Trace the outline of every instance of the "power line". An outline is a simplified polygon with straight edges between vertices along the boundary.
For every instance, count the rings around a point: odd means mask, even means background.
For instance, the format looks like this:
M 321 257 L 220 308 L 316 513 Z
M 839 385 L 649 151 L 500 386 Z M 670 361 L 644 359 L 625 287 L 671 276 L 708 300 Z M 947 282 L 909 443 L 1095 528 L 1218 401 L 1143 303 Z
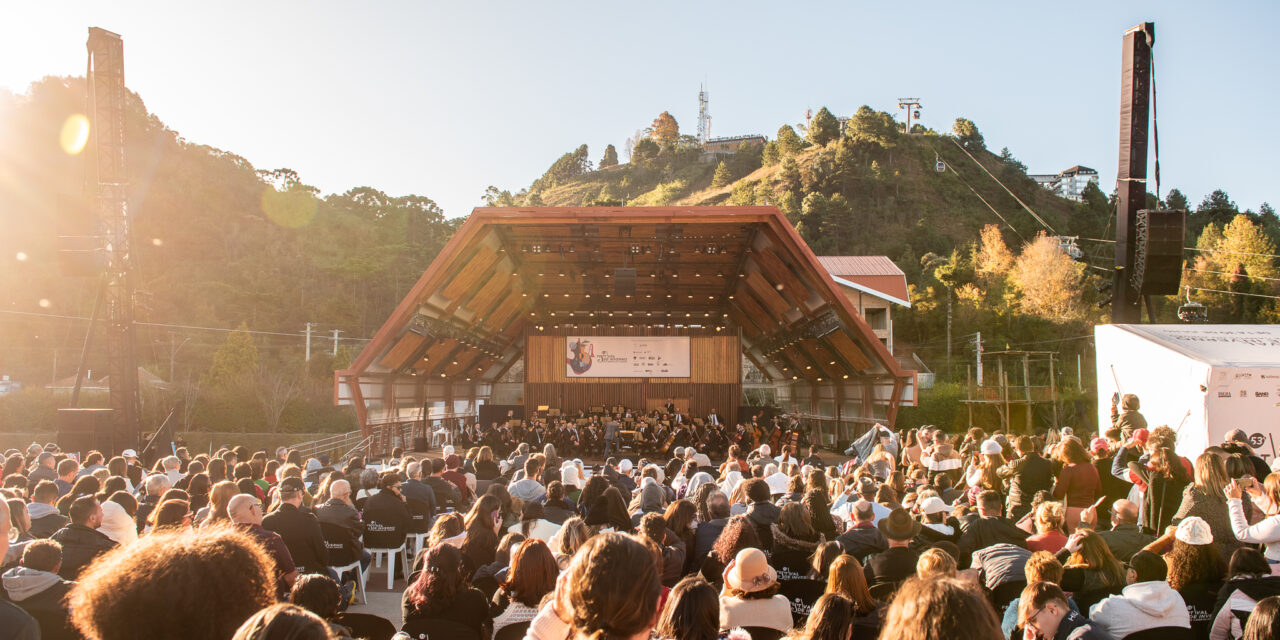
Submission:
M 1184 247 L 1183 249 L 1189 251 L 1195 251 L 1205 253 L 1213 252 L 1214 253 L 1223 253 L 1261 257 L 1280 258 L 1279 254 L 1271 254 L 1251 252 L 1246 252 L 1212 248 L 1207 249 L 1195 247 Z M 1079 238 L 1087 241 L 1109 243 L 1115 243 L 1115 240 L 1088 238 Z
M 1009 229 L 1015 233 L 1024 244 L 1026 240 L 1011 223 L 970 185 L 959 174 L 948 162 L 943 165 L 951 171 L 964 186 L 965 186 L 995 214 Z M 935 155 L 941 155 L 935 150 Z
M 1280 296 L 1231 291 L 1194 287 L 1186 287 L 1197 291 L 1221 293 L 1231 295 L 1236 295 L 1274 299 L 1280 299 Z
M 243 332 L 255 335 L 278 336 L 288 337 L 305 338 L 306 333 L 296 333 L 278 332 L 244 329 L 235 329 L 163 323 L 134 322 L 139 326 L 179 329 L 223 332 L 228 333 Z M 0 310 L 0 314 L 24 316 L 54 319 L 62 319 L 82 321 L 89 321 L 88 317 L 17 311 L 13 310 Z M 362 341 L 367 342 L 371 340 L 367 338 L 341 338 L 342 341 Z
M 1193 269 L 1188 268 L 1188 271 L 1221 275 L 1236 277 L 1243 277 L 1253 279 L 1272 281 L 1280 281 L 1280 278 L 1254 275 L 1245 273 L 1241 274 L 1209 270 Z
M 1058 235 L 1056 231 L 1042 218 L 997 178 L 956 140 L 951 137 L 951 141 L 967 156 L 998 184 L 1012 197 L 1035 219 L 1053 235 Z

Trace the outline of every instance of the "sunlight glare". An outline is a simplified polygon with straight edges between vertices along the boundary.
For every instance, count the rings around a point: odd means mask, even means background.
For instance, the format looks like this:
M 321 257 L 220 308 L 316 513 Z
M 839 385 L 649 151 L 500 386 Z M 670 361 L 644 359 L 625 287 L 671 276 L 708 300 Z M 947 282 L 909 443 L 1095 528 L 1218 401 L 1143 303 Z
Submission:
M 42 308 L 48 308 L 51 306 L 51 302 L 48 298 L 43 298 L 39 300 L 38 305 Z
M 65 121 L 60 134 L 60 141 L 62 149 L 69 155 L 77 155 L 83 150 L 88 140 L 90 131 L 90 123 L 86 116 L 79 114 L 74 114 Z
M 17 261 L 22 262 L 27 260 L 28 256 L 25 252 L 18 251 L 15 257 Z

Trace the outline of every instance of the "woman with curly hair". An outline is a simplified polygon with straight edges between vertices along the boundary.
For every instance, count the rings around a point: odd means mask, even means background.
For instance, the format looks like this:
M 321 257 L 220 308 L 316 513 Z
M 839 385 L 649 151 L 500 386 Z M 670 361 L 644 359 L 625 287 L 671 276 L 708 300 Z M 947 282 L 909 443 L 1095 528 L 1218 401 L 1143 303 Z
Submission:
M 1182 521 L 1176 528 L 1171 549 L 1164 557 L 1168 567 L 1167 581 L 1170 587 L 1181 594 L 1190 614 L 1192 630 L 1196 638 L 1207 638 L 1216 608 L 1217 595 L 1223 584 L 1227 567 L 1214 542 L 1210 525 L 1201 518 L 1193 516 Z
M 406 629 L 413 623 L 414 633 L 427 633 L 432 636 L 433 622 L 448 621 L 467 626 L 480 635 L 491 623 L 488 603 L 482 592 L 467 583 L 463 573 L 463 554 L 454 546 L 447 544 L 438 544 L 427 551 L 423 569 L 402 595 L 402 613 Z
M 586 516 L 595 505 L 596 502 L 611 485 L 607 479 L 602 475 L 594 475 L 587 479 L 578 498 L 578 510 L 581 515 Z
M 736 556 L 740 550 L 750 547 L 760 548 L 761 543 L 754 526 L 746 516 L 740 515 L 731 517 L 703 562 L 700 574 L 712 585 L 718 587 L 723 584 L 723 570 Z
M 827 492 L 823 489 L 815 488 L 810 488 L 803 497 L 802 503 L 808 510 L 811 516 L 813 528 L 827 540 L 834 540 L 841 532 L 842 525 L 837 524 L 836 520 L 831 514 L 831 507 Z
M 144 637 L 160 640 L 226 640 L 251 615 L 275 602 L 275 574 L 272 560 L 250 535 L 229 527 L 214 527 L 195 537 L 167 531 L 143 537 L 127 547 L 118 547 L 100 557 L 82 572 L 67 597 L 71 620 L 84 637 L 105 640 L 123 640 Z

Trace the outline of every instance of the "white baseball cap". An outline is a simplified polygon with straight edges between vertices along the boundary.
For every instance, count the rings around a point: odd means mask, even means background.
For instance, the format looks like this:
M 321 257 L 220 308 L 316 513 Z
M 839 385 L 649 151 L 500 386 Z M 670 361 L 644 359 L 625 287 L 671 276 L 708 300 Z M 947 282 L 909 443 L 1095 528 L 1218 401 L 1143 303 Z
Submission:
M 993 440 L 989 439 L 982 442 L 980 450 L 983 455 L 990 455 L 999 454 L 1002 452 L 1002 448 L 1000 444 Z
M 1213 537 L 1210 527 L 1206 521 L 1199 517 L 1193 516 L 1181 521 L 1177 527 L 1175 534 L 1176 539 L 1192 545 L 1205 545 L 1213 543 Z
M 137 458 L 138 456 L 134 449 L 125 449 L 121 454 L 122 457 L 127 459 L 130 458 Z
M 949 511 L 950 509 L 940 497 L 934 496 L 929 496 L 922 501 L 919 506 L 920 512 L 929 515 L 941 512 Z

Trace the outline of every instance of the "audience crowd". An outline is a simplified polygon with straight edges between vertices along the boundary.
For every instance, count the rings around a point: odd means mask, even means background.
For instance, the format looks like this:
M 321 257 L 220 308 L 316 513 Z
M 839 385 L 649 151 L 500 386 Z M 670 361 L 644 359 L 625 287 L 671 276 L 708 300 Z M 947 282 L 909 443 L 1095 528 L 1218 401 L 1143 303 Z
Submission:
M 379 460 L 307 458 L 283 448 L 271 453 L 234 447 L 192 457 L 186 449 L 144 466 L 132 450 L 116 456 L 65 454 L 51 444 L 6 452 L 0 474 L 1 640 L 44 638 L 322 639 L 543 640 L 891 640 L 1280 639 L 1280 480 L 1239 429 L 1192 459 L 1176 453 L 1176 433 L 1166 425 L 1148 429 L 1135 397 L 1115 398 L 1112 424 L 1100 434 L 1076 434 L 1070 427 L 1033 435 L 987 433 L 976 427 L 958 435 L 928 426 L 896 433 L 878 425 L 838 459 L 782 447 L 729 445 L 722 459 L 682 446 L 648 454 L 621 449 L 597 466 L 519 441 L 506 456 L 483 444 L 419 458 L 397 450 Z M 400 623 L 348 610 L 374 581 L 403 582 Z

